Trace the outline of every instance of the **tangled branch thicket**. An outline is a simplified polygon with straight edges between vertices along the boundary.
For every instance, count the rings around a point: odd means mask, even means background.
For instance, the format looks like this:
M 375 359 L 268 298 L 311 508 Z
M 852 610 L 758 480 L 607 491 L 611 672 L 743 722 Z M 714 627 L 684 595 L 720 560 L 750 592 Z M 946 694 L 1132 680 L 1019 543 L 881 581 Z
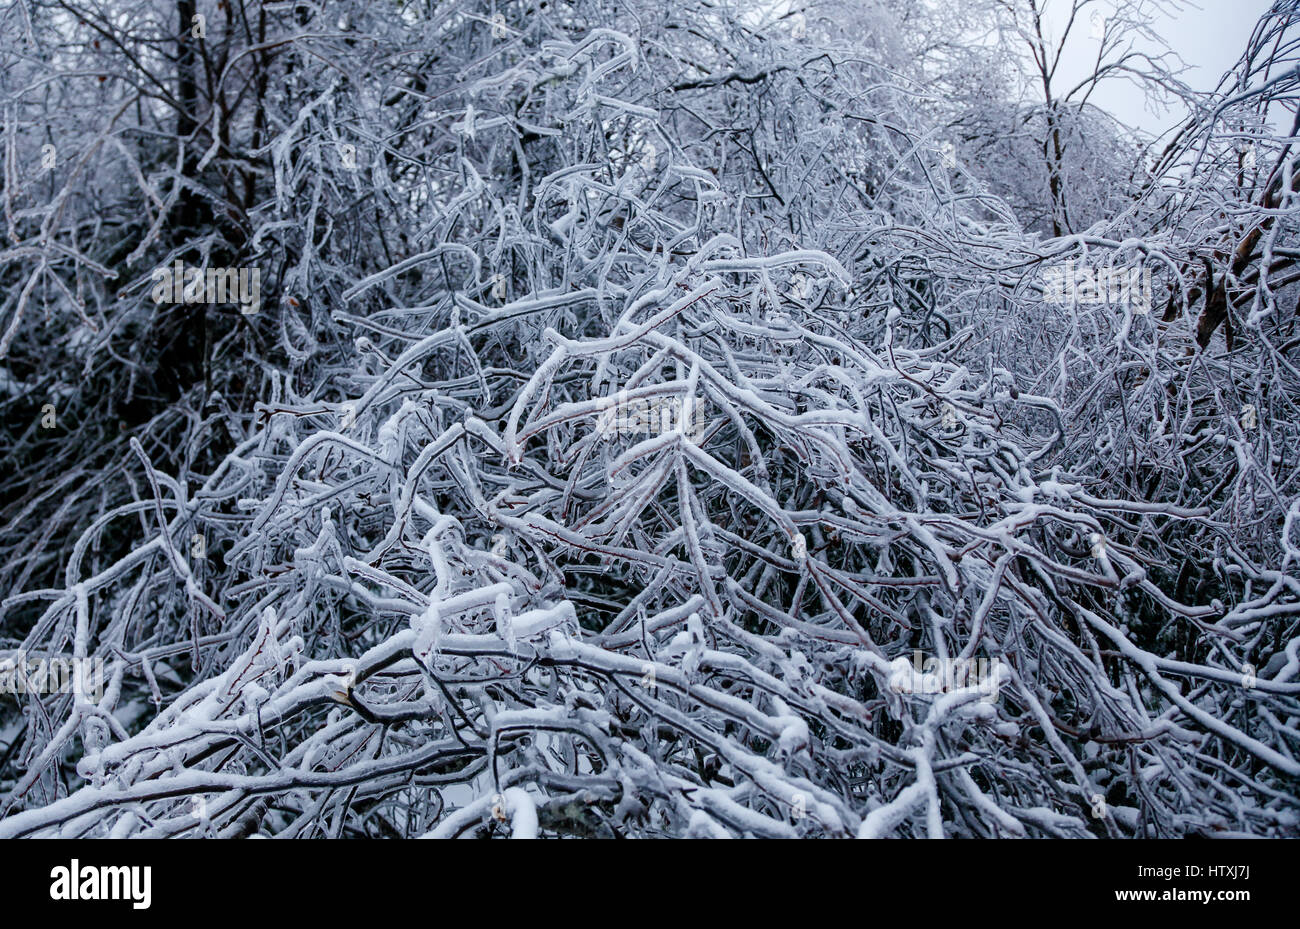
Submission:
M 103 693 L 27 693 L 0 705 L 0 835 L 1182 836 L 1300 834 L 1300 400 L 1295 126 L 1300 89 L 1300 3 L 1277 2 L 1220 92 L 1201 100 L 1116 213 L 1086 229 L 1048 238 L 1027 232 L 984 175 L 943 150 L 944 106 L 911 74 L 887 4 L 822 4 L 803 26 L 690 0 L 657 4 L 549 3 L 84 4 L 18 0 L 4 16 L 3 446 L 0 636 L 7 651 L 104 660 Z M 150 273 L 174 263 L 261 268 L 263 311 L 153 302 Z M 1153 308 L 1053 302 L 1043 279 L 1065 263 L 1150 276 Z M 986 661 L 992 679 L 945 681 L 915 669 L 916 652 L 945 665 Z M 186 26 L 195 10 L 208 16 L 202 43 Z

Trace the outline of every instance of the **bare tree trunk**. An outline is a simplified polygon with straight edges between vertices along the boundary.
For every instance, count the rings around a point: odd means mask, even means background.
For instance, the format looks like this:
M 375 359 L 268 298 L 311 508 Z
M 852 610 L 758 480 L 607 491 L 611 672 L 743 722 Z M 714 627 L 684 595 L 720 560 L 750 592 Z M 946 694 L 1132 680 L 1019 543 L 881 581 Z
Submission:
M 196 13 L 196 0 L 177 0 L 177 12 L 179 23 L 177 38 L 177 108 L 176 126 L 178 145 L 183 147 L 182 176 L 186 179 L 195 179 L 197 172 L 197 141 L 194 137 L 197 128 L 198 94 L 196 43 L 201 41 L 191 33 Z M 182 230 L 191 230 L 200 227 L 201 207 L 198 196 L 188 188 L 183 189 L 178 199 L 176 211 L 176 225 Z

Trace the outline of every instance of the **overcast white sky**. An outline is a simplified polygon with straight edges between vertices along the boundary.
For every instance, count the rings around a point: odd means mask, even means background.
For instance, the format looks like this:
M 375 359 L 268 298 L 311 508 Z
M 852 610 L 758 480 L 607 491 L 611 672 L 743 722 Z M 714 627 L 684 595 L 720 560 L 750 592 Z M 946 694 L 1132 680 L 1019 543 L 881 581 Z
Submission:
M 1239 58 L 1258 19 L 1272 5 L 1270 0 L 1200 0 L 1184 4 L 1181 13 L 1160 18 L 1155 29 L 1190 69 L 1181 76 L 1194 90 L 1207 91 L 1214 89 L 1223 73 Z M 1123 122 L 1157 135 L 1177 122 L 1182 112 L 1151 113 L 1139 90 L 1125 82 L 1109 82 L 1098 89 L 1091 101 L 1110 111 Z M 1063 65 L 1078 59 L 1080 68 L 1091 63 L 1086 57 L 1096 52 L 1086 24 L 1078 38 L 1072 36 Z

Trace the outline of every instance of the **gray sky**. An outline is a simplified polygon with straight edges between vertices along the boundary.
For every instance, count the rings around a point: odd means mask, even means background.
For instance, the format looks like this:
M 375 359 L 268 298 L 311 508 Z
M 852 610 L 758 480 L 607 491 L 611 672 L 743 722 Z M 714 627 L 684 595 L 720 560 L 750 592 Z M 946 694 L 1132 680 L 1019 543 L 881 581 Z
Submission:
M 1272 6 L 1271 0 L 1199 0 L 1185 5 L 1180 13 L 1160 18 L 1155 25 L 1156 30 L 1189 68 L 1181 78 L 1195 90 L 1208 91 L 1214 88 L 1223 74 L 1240 56 L 1259 17 Z M 1124 123 L 1158 134 L 1174 125 L 1183 114 L 1181 109 L 1175 112 L 1152 113 L 1140 92 L 1128 82 L 1114 81 L 1101 85 L 1091 100 L 1111 112 Z M 1092 61 L 1088 58 L 1096 49 L 1086 22 L 1079 36 L 1072 35 L 1063 60 L 1062 70 L 1073 76 Z M 1077 68 L 1066 67 L 1077 62 Z

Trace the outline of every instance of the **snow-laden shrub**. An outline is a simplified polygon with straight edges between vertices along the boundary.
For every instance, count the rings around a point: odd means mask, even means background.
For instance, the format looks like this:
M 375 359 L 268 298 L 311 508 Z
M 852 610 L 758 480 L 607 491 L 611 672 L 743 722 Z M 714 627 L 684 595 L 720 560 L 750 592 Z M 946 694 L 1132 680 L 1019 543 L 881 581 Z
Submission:
M 24 648 L 104 660 L 103 693 L 25 694 L 21 721 L 7 717 L 2 835 L 945 835 L 946 836 L 1296 834 L 1296 495 L 1281 462 L 1257 457 L 1296 448 L 1288 408 L 1263 406 L 1264 379 L 1196 343 L 1198 273 L 1210 225 L 1199 173 L 1177 189 L 1151 189 L 1129 214 L 1087 234 L 1043 243 L 942 150 L 915 104 L 917 88 L 829 29 L 725 20 L 715 9 L 681 30 L 666 9 L 619 15 L 597 4 L 566 5 L 564 15 L 451 7 L 385 26 L 370 22 L 388 47 L 303 36 L 300 46 L 345 57 L 346 87 L 325 55 L 295 57 L 301 96 L 259 149 L 268 159 L 265 199 L 248 216 L 278 262 L 242 363 L 228 357 L 178 446 L 123 437 L 119 465 L 134 491 L 89 518 L 47 587 L 14 591 Z M 1043 293 L 1044 270 L 1078 266 L 1149 270 L 1159 299 L 1147 314 L 1112 302 L 1066 306 Z M 1272 404 L 1294 395 L 1293 355 L 1279 312 L 1259 312 L 1233 352 L 1273 360 Z M 437 40 L 444 71 L 413 67 Z M 1241 196 L 1257 220 L 1283 211 Z M 1248 428 L 1233 388 L 1257 403 Z

